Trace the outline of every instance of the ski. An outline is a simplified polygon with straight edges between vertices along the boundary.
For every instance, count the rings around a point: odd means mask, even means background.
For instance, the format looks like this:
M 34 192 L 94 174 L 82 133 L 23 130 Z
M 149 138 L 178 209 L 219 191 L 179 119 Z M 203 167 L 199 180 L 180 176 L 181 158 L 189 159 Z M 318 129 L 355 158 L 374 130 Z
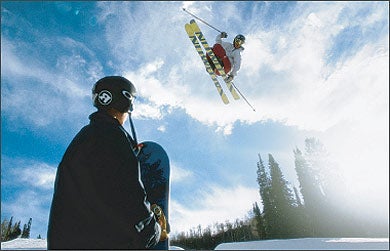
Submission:
M 232 82 L 228 82 L 226 74 L 223 68 L 220 64 L 217 58 L 211 49 L 197 24 L 193 18 L 191 21 L 190 19 L 190 24 L 194 33 L 199 40 L 202 45 L 212 60 L 216 68 L 219 72 L 224 80 L 226 84 L 234 99 L 236 99 L 236 100 L 240 98 L 239 94 L 237 93 Z
M 220 84 L 215 74 L 207 60 L 206 56 L 203 51 L 199 42 L 190 24 L 185 24 L 185 29 L 189 37 L 195 48 L 202 60 L 206 68 L 206 70 L 209 74 L 222 100 L 225 104 L 229 104 L 229 101 Z

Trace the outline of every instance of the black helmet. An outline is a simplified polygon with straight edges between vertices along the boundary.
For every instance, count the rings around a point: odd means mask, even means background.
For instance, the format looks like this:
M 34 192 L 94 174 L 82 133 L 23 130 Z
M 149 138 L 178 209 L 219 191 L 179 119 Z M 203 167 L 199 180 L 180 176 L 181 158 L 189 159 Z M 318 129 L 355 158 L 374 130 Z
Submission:
M 235 47 L 236 48 L 242 47 L 240 46 L 245 43 L 245 36 L 244 36 L 240 34 L 239 34 L 234 38 L 233 43 Z
M 133 106 L 132 102 L 136 92 L 134 85 L 130 81 L 123 77 L 119 76 L 107 76 L 97 81 L 94 85 L 92 89 L 92 97 L 94 106 L 100 110 L 101 109 L 113 108 L 123 113 L 128 112 L 133 110 Z

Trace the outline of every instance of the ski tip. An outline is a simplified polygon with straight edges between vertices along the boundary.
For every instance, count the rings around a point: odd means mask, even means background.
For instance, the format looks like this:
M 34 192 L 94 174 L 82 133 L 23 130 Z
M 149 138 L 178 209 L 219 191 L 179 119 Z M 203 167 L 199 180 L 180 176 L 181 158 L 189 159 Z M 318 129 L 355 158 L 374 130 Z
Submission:
M 190 24 L 185 24 L 185 29 L 189 36 L 194 36 L 194 30 L 193 32 L 192 28 Z

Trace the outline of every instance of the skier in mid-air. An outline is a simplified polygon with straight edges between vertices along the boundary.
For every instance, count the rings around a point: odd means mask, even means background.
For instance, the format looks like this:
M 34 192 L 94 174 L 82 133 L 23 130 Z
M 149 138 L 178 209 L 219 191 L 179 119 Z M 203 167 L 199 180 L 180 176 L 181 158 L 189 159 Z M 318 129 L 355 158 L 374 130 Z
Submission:
M 237 74 L 241 66 L 241 53 L 244 49 L 243 45 L 245 42 L 245 38 L 243 35 L 239 34 L 235 37 L 232 43 L 222 41 L 222 38 L 227 38 L 227 32 L 222 32 L 217 35 L 215 40 L 216 42 L 212 49 L 214 53 L 219 60 L 225 71 L 228 77 L 226 82 L 231 82 Z M 215 67 L 210 58 L 208 56 L 208 61 L 215 71 Z
M 224 104 L 228 104 L 229 101 L 222 88 L 216 76 L 221 76 L 226 84 L 234 99 L 238 100 L 241 96 L 250 107 L 255 111 L 254 107 L 251 105 L 233 82 L 233 80 L 241 66 L 241 53 L 245 48 L 241 46 L 245 43 L 245 35 L 237 34 L 232 43 L 224 42 L 223 43 L 222 38 L 227 38 L 227 33 L 219 30 L 193 14 L 189 12 L 184 7 L 183 10 L 192 16 L 220 33 L 216 36 L 216 42 L 211 49 L 195 20 L 193 19 L 184 26 L 187 34 L 191 42 L 194 46 L 214 84 Z

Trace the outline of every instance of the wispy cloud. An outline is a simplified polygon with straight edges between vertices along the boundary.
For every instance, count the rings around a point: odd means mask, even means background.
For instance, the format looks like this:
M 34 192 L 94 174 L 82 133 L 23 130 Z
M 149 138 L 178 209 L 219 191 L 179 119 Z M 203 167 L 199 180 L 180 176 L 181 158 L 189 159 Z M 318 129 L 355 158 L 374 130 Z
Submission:
M 58 114 L 62 113 L 70 116 L 62 116 L 60 121 L 67 117 L 73 117 L 84 116 L 90 105 L 84 104 L 84 98 L 90 98 L 91 83 L 84 83 L 80 84 L 81 75 L 86 73 L 78 71 L 79 75 L 75 71 L 82 65 L 89 64 L 79 55 L 74 55 L 70 57 L 62 56 L 57 59 L 55 66 L 49 65 L 37 58 L 31 57 L 27 54 L 18 55 L 27 48 L 16 47 L 11 40 L 2 37 L 2 97 L 2 112 L 9 115 L 10 119 L 21 119 L 31 124 L 36 127 L 45 127 L 54 123 L 58 122 Z M 90 70 L 91 77 L 97 76 L 98 67 L 96 70 Z
M 35 163 L 30 166 L 23 168 L 15 168 L 13 171 L 15 177 L 19 177 L 21 183 L 28 184 L 33 187 L 36 187 L 41 189 L 45 189 L 52 190 L 54 186 L 54 183 L 56 171 L 56 167 L 49 166 L 45 163 Z
M 227 220 L 243 219 L 252 208 L 252 203 L 261 201 L 257 189 L 255 189 L 243 186 L 227 187 L 212 186 L 205 188 L 203 196 L 196 196 L 194 193 L 194 198 L 190 199 L 193 203 L 185 204 L 173 199 L 170 206 L 171 210 L 170 214 L 171 218 L 171 227 L 174 231 L 173 234 L 177 234 L 183 231 L 185 232 L 200 225 L 204 228 L 216 223 L 223 223 Z
M 207 125 L 222 127 L 217 130 L 230 135 L 233 123 L 238 120 L 250 123 L 267 120 L 283 121 L 289 125 L 296 125 L 303 129 L 325 130 L 342 121 L 342 115 L 335 114 L 333 108 L 344 105 L 349 100 L 334 100 L 333 96 L 342 95 L 343 91 L 339 86 L 343 84 L 331 78 L 336 74 L 340 76 L 344 69 L 356 68 L 354 72 L 349 72 L 341 78 L 350 79 L 359 74 L 364 82 L 363 88 L 357 93 L 356 97 L 367 98 L 367 92 L 377 91 L 382 92 L 386 91 L 384 79 L 379 79 L 374 91 L 370 82 L 364 81 L 376 77 L 379 72 L 363 71 L 353 65 L 357 60 L 352 58 L 363 56 L 359 51 L 366 51 L 363 59 L 377 58 L 376 48 L 380 47 L 388 54 L 385 33 L 380 40 L 367 40 L 366 45 L 336 64 L 338 68 L 330 68 L 327 62 L 329 48 L 333 48 L 332 53 L 342 49 L 340 43 L 333 39 L 347 27 L 359 25 L 363 30 L 366 24 L 358 19 L 359 15 L 348 19 L 343 18 L 347 10 L 356 13 L 367 5 L 332 4 L 324 3 L 319 6 L 302 3 L 295 7 L 296 14 L 281 30 L 263 31 L 260 26 L 256 30 L 251 22 L 248 26 L 253 29 L 246 33 L 248 40 L 243 56 L 243 65 L 236 84 L 259 111 L 254 114 L 243 101 L 233 101 L 227 106 L 222 104 L 192 45 L 187 39 L 183 29 L 177 25 L 168 26 L 171 22 L 179 20 L 185 23 L 190 16 L 179 14 L 181 6 L 172 4 L 165 5 L 174 18 L 163 21 L 169 29 L 164 26 L 157 32 L 145 32 L 160 21 L 149 24 L 135 34 L 130 27 L 142 24 L 131 4 L 107 4 L 101 3 L 101 7 L 104 11 L 127 17 L 119 23 L 120 29 L 109 29 L 111 22 L 107 21 L 106 37 L 110 40 L 116 38 L 115 42 L 125 54 L 131 54 L 134 36 L 143 41 L 156 41 L 151 34 L 165 43 L 155 42 L 151 50 L 150 44 L 137 43 L 138 50 L 143 52 L 141 57 L 146 58 L 150 64 L 139 66 L 129 59 L 122 65 L 135 70 L 125 73 L 138 86 L 141 96 L 146 97 L 159 107 L 166 105 L 185 109 L 189 115 Z M 187 3 L 185 7 L 191 6 L 193 12 L 207 15 L 210 6 Z M 370 25 L 385 19 L 385 10 L 375 15 L 367 15 L 363 20 L 370 20 Z M 165 17 L 158 8 L 149 6 L 146 14 L 160 20 Z M 114 30 L 132 31 L 132 35 L 125 33 L 119 34 Z M 206 36 L 210 43 L 214 43 L 214 37 Z M 144 8 L 149 4 L 145 3 L 136 8 Z M 376 6 L 371 13 L 376 13 Z M 175 46 L 167 48 L 167 44 Z M 164 31 L 164 36 L 158 35 Z M 386 60 L 386 53 L 382 57 Z M 381 69 L 387 69 L 383 65 Z
M 187 181 L 193 176 L 193 174 L 191 170 L 180 167 L 179 164 L 178 164 L 174 162 L 172 160 L 170 164 L 171 168 L 171 181 L 172 183 L 176 183 L 180 182 Z
M 2 93 L 2 113 L 6 114 L 13 120 L 19 119 L 35 127 L 47 127 L 56 123 L 60 120 L 63 125 L 63 118 L 84 116 L 89 109 L 90 104 L 84 101 L 90 101 L 91 86 L 98 76 L 102 76 L 102 66 L 97 59 L 94 51 L 90 50 L 85 44 L 72 38 L 64 36 L 58 36 L 37 27 L 24 17 L 2 8 L 2 13 L 6 13 L 7 19 L 2 24 L 1 51 Z M 17 35 L 12 36 L 10 30 L 17 30 Z M 58 119 L 58 113 L 65 115 Z
M 55 175 L 57 167 L 50 165 L 46 163 L 30 159 L 24 159 L 18 158 L 16 159 L 5 156 L 2 156 L 2 161 L 3 163 L 2 168 L 5 174 L 1 180 L 7 184 L 12 184 L 13 186 L 26 187 L 31 187 L 43 190 L 52 190 L 54 186 Z
M 359 11 L 368 7 L 366 3 L 322 3 L 315 5 L 303 2 L 293 5 L 294 15 L 285 17 L 292 20 L 283 20 L 283 26 L 273 30 L 263 28 L 257 24 L 262 21 L 257 17 L 246 20 L 249 24 L 240 26 L 247 38 L 246 49 L 243 54 L 243 64 L 236 84 L 258 110 L 254 114 L 243 100 L 233 101 L 227 106 L 222 104 L 213 85 L 192 45 L 185 34 L 183 26 L 191 17 L 180 9 L 188 6 L 196 14 L 202 14 L 214 21 L 211 11 L 221 11 L 212 4 L 162 2 L 154 3 L 143 2 L 136 4 L 129 2 L 98 2 L 96 16 L 100 25 L 104 27 L 104 34 L 101 38 L 105 43 L 114 71 L 121 73 L 133 81 L 145 102 L 139 102 L 139 116 L 161 118 L 166 107 L 184 109 L 188 115 L 207 125 L 221 127 L 216 130 L 230 135 L 234 123 L 239 120 L 248 123 L 269 120 L 282 121 L 289 125 L 296 125 L 305 129 L 324 130 L 342 121 L 330 108 L 346 105 L 347 100 L 334 99 L 335 95 L 343 97 L 345 91 L 336 86 L 342 84 L 334 78 L 353 79 L 357 74 L 364 83 L 355 97 L 367 98 L 367 92 L 387 90 L 382 79 L 376 79 L 375 91 L 368 80 L 377 77 L 379 72 L 363 71 L 351 63 L 356 63 L 355 57 L 368 60 L 381 56 L 386 60 L 388 56 L 388 39 L 384 28 L 378 35 L 368 32 L 387 21 L 386 9 L 380 4 L 372 4 L 366 12 Z M 65 107 L 80 117 L 79 106 L 85 112 L 91 104 L 86 102 L 95 79 L 103 75 L 103 63 L 99 61 L 95 51 L 83 43 L 67 37 L 50 37 L 25 24 L 32 36 L 42 37 L 37 44 L 20 44 L 2 36 L 2 68 L 2 78 L 6 80 L 2 89 L 5 112 L 22 107 L 23 116 L 38 125 L 49 125 L 50 119 L 42 120 L 38 114 L 49 104 L 57 111 Z M 7 88 L 7 83 L 12 76 L 21 79 L 32 78 L 36 83 L 35 88 L 19 85 L 24 92 Z M 44 41 L 56 41 L 57 48 L 49 59 L 37 58 L 35 54 L 29 56 L 27 52 L 34 46 L 40 47 L 42 51 L 53 48 L 53 44 Z M 346 37 L 345 31 L 357 27 L 366 35 L 360 46 L 355 42 L 348 48 L 345 43 L 356 39 Z M 252 5 L 266 13 L 272 13 L 273 4 L 259 4 Z M 214 42 L 214 34 L 202 25 L 210 45 Z M 240 2 L 224 5 L 228 10 L 232 5 L 241 6 Z M 334 56 L 340 51 L 346 53 L 342 58 Z M 228 21 L 219 20 L 220 24 L 229 27 Z M 235 20 L 235 28 L 245 20 Z M 381 48 L 383 55 L 378 55 L 377 48 Z M 271 25 L 278 27 L 277 19 Z

